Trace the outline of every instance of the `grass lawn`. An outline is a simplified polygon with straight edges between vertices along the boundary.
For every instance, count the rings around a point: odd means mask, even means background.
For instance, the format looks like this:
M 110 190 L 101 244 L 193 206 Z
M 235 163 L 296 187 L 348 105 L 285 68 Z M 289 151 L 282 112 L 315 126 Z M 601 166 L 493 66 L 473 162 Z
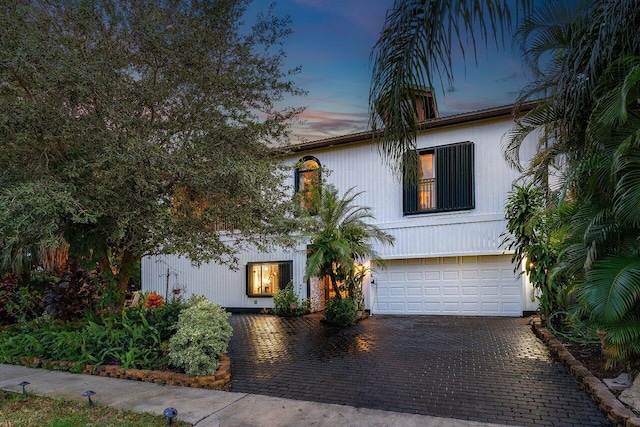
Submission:
M 106 426 L 118 427 L 125 426 L 133 427 L 166 426 L 168 421 L 160 415 L 143 414 L 102 406 L 89 407 L 88 404 L 70 400 L 61 400 L 35 396 L 30 394 L 24 397 L 19 393 L 0 391 L 0 427 L 31 427 L 35 426 L 50 427 L 73 427 Z M 186 427 L 192 425 L 181 421 L 174 421 L 173 426 Z

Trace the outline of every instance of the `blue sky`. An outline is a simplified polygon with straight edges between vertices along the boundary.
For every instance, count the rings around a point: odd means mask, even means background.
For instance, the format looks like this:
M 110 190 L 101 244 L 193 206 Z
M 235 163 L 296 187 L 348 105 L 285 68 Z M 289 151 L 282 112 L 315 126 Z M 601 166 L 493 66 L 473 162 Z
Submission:
M 382 28 L 387 10 L 393 6 L 393 0 L 277 0 L 274 11 L 277 16 L 291 15 L 293 35 L 285 41 L 284 50 L 288 53 L 288 67 L 302 66 L 302 72 L 293 78 L 299 87 L 307 91 L 306 97 L 287 99 L 287 105 L 307 107 L 301 117 L 302 123 L 294 126 L 291 142 L 310 141 L 367 130 L 368 118 L 368 94 L 371 72 L 370 54 Z M 456 70 L 454 88 L 445 92 L 441 86 L 435 85 L 438 107 L 442 116 L 513 103 L 521 89 L 529 82 L 518 53 L 507 47 L 497 51 L 491 44 L 488 50 L 482 49 L 478 55 L 478 65 L 473 61 L 472 52 L 468 49 L 466 69 L 459 51 L 452 58 Z M 254 0 L 247 13 L 247 18 L 259 11 L 266 11 L 270 3 L 264 0 Z

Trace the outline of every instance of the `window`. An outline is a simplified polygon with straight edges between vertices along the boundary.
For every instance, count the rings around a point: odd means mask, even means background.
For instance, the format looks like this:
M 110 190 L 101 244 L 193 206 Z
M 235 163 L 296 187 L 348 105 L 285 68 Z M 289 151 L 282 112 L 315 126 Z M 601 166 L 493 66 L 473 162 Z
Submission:
M 292 280 L 292 271 L 293 261 L 285 261 L 281 262 L 247 263 L 247 295 L 251 297 L 270 297 L 280 289 L 285 288 L 288 283 Z
M 475 205 L 474 196 L 474 154 L 472 142 L 465 142 L 418 151 L 419 159 L 419 166 L 418 177 L 413 183 L 404 183 L 403 211 L 405 215 L 423 213 L 473 209 Z
M 295 191 L 298 196 L 299 194 L 301 206 L 308 211 L 313 207 L 313 189 L 320 186 L 321 171 L 320 166 L 320 162 L 314 157 L 309 156 L 301 159 L 298 167 L 295 172 Z

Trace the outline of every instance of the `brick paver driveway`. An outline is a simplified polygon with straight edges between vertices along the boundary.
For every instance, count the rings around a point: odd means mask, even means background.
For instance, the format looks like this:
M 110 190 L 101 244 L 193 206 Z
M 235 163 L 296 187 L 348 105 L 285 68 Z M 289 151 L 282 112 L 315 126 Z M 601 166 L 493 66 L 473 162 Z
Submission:
M 351 328 L 342 330 L 321 324 L 319 315 L 288 319 L 273 316 L 236 314 L 229 319 L 235 331 L 228 350 L 232 361 L 232 391 L 267 395 L 302 400 L 341 404 L 385 410 L 523 426 L 609 426 L 607 420 L 559 362 L 554 361 L 546 347 L 535 337 L 524 319 L 438 316 L 373 316 Z

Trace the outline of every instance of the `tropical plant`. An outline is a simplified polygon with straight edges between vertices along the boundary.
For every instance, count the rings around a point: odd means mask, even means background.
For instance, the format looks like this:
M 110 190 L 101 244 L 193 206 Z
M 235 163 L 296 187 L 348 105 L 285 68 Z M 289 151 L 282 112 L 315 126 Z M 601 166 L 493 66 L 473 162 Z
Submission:
M 171 364 L 189 375 L 213 375 L 220 365 L 220 356 L 225 354 L 232 334 L 232 329 L 228 321 L 229 314 L 218 305 L 212 303 L 202 296 L 192 296 L 188 302 L 189 306 L 180 313 L 178 321 L 175 326 L 176 332 L 170 339 L 168 356 Z
M 636 271 L 640 257 L 638 209 L 640 198 L 640 159 L 637 154 L 640 130 L 640 107 L 637 102 L 640 88 L 640 36 L 631 21 L 640 18 L 640 4 L 632 1 L 619 0 L 607 2 L 580 2 L 578 7 L 570 2 L 555 2 L 541 5 L 521 27 L 519 33 L 527 62 L 533 66 L 539 77 L 521 96 L 521 100 L 534 96 L 546 96 L 545 100 L 519 122 L 519 126 L 507 139 L 506 158 L 518 166 L 518 152 L 526 136 L 534 132 L 541 136 L 539 154 L 524 172 L 543 183 L 552 162 L 562 161 L 565 173 L 561 180 L 565 196 L 560 207 L 566 214 L 566 235 L 553 276 L 561 275 L 572 280 L 571 284 L 580 305 L 576 310 L 596 327 L 605 332 L 604 345 L 609 362 L 637 361 L 640 356 L 640 308 L 636 303 L 640 290 L 640 276 Z M 546 67 L 541 68 L 539 59 L 544 55 L 551 58 Z
M 505 208 L 505 217 L 507 221 L 507 230 L 502 234 L 503 239 L 501 244 L 505 246 L 507 250 L 513 250 L 512 262 L 514 266 L 514 272 L 525 266 L 521 273 L 526 273 L 535 291 L 539 304 L 539 309 L 548 320 L 551 314 L 565 309 L 567 302 L 567 287 L 559 275 L 552 277 L 551 272 L 556 263 L 559 250 L 559 243 L 552 234 L 554 210 L 553 206 L 547 206 L 548 201 L 544 189 L 530 182 L 523 185 L 515 185 L 509 194 Z
M 0 325 L 13 323 L 15 321 L 16 311 L 14 306 L 15 294 L 17 293 L 20 282 L 20 278 L 13 273 L 7 272 L 0 278 Z
M 47 313 L 55 319 L 66 320 L 70 320 L 79 318 L 95 309 L 97 305 L 100 290 L 94 282 L 94 278 L 80 267 L 78 260 L 70 260 L 67 265 L 59 281 L 52 285 L 45 296 L 44 300 Z
M 327 301 L 325 312 L 326 319 L 331 323 L 338 326 L 345 327 L 353 325 L 357 321 L 358 302 L 349 298 L 337 298 L 333 297 Z
M 354 205 L 354 201 L 361 193 L 354 193 L 352 188 L 346 191 L 343 196 L 339 196 L 337 188 L 329 183 L 323 187 L 315 209 L 316 215 L 306 217 L 304 227 L 306 234 L 311 240 L 307 248 L 308 254 L 305 275 L 306 280 L 313 277 L 327 278 L 338 299 L 342 297 L 338 286 L 340 277 L 344 278 L 351 274 L 356 266 L 356 261 L 364 261 L 376 256 L 372 242 L 376 242 L 393 245 L 395 238 L 380 228 L 365 221 L 374 219 L 370 208 Z
M 301 301 L 297 293 L 295 292 L 293 283 L 289 282 L 284 289 L 280 289 L 274 294 L 273 299 L 274 304 L 273 313 L 279 316 L 297 316 L 307 314 L 310 312 L 310 302 L 308 298 Z

